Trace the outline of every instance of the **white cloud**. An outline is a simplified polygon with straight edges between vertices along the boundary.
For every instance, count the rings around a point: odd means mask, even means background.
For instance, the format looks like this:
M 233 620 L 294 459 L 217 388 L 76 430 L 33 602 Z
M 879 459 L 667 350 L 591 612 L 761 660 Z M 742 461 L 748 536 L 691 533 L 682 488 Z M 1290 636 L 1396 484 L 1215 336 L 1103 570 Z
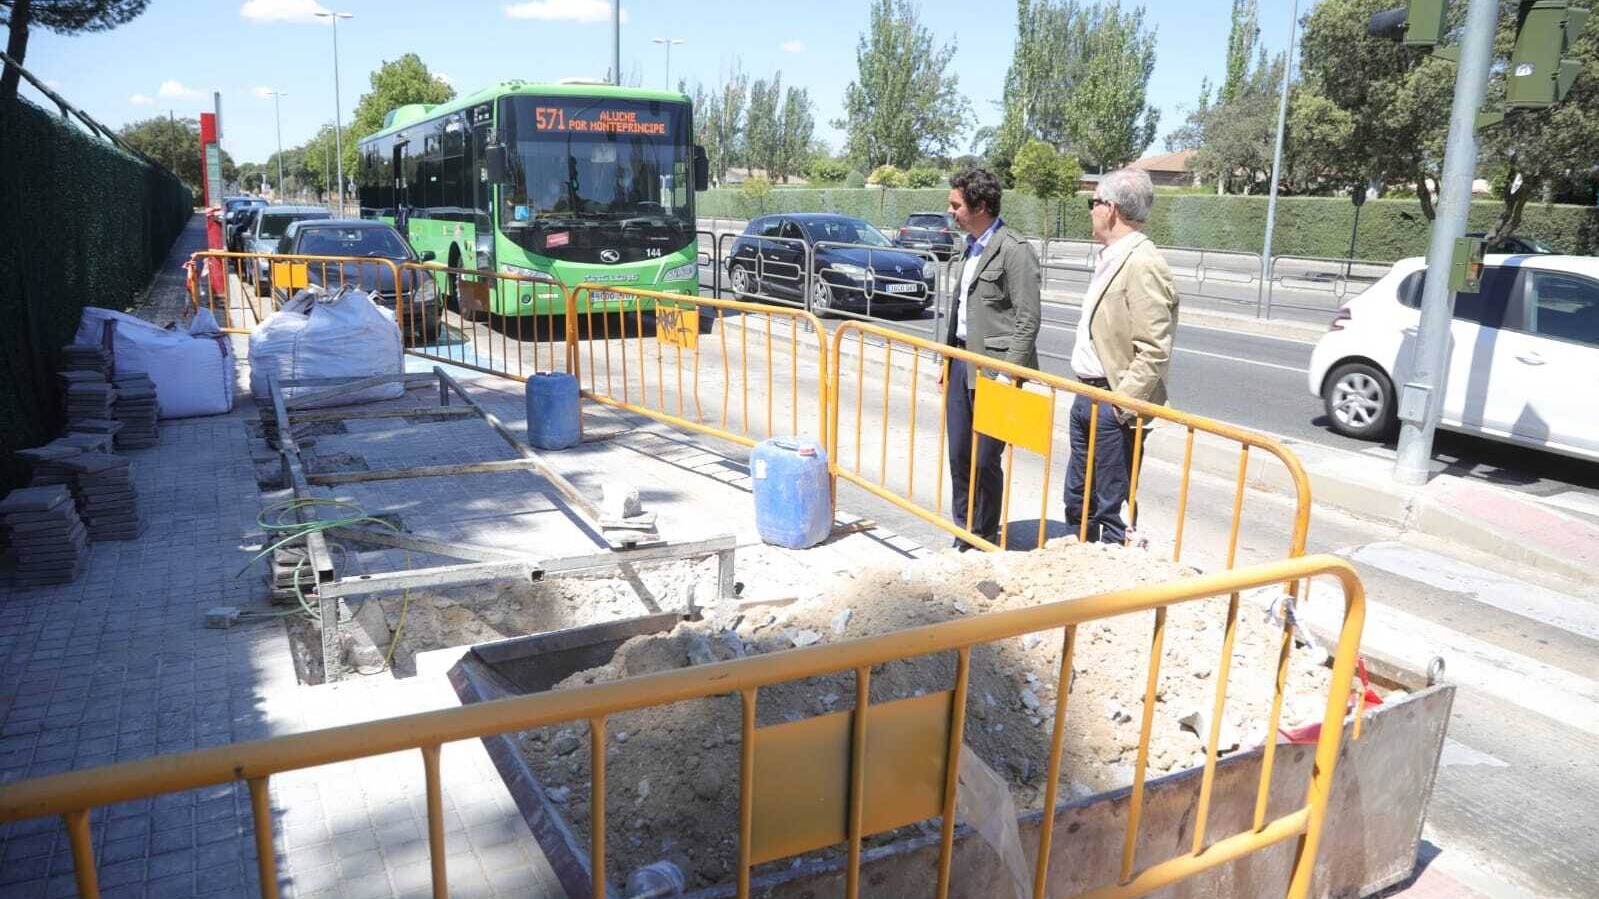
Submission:
M 432 74 L 436 80 L 451 87 L 455 87 L 456 83 L 454 79 L 446 73 L 441 72 L 437 72 Z
M 203 92 L 186 86 L 178 80 L 170 79 L 163 82 L 158 89 L 157 96 L 170 99 L 188 99 L 201 97 Z
M 255 23 L 283 22 L 300 23 L 317 23 L 316 13 L 329 11 L 315 0 L 248 0 L 240 8 L 240 16 Z
M 153 105 L 154 99 L 146 95 L 136 93 L 129 97 L 129 102 L 135 105 Z
M 797 54 L 805 52 L 807 48 L 803 42 L 796 39 L 781 42 L 780 48 L 785 52 Z
M 503 8 L 507 18 L 549 21 L 568 21 L 584 23 L 600 23 L 609 22 L 612 16 L 611 3 L 606 0 L 528 0 L 528 2 L 508 5 Z M 626 9 L 621 11 L 621 20 L 624 25 L 630 21 Z
M 258 86 L 252 89 L 252 93 L 258 98 L 263 99 L 271 99 L 273 93 L 273 89 L 267 86 Z

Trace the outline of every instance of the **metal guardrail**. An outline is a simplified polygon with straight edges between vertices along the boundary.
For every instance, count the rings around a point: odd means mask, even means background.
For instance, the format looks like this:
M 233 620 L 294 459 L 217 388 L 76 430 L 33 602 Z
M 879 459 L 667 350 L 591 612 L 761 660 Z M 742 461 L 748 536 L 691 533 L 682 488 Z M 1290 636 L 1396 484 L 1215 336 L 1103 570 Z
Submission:
M 737 896 L 749 897 L 753 865 L 845 842 L 848 852 L 844 895 L 858 897 L 864 837 L 937 817 L 941 822 L 936 896 L 949 892 L 956 821 L 956 780 L 961 754 L 973 647 L 1041 632 L 1059 632 L 1062 644 L 1042 823 L 1032 893 L 1043 899 L 1051 854 L 1077 627 L 1089 622 L 1136 612 L 1154 612 L 1144 710 L 1117 880 L 1080 895 L 1100 899 L 1141 896 L 1290 839 L 1297 841 L 1286 897 L 1308 897 L 1342 740 L 1365 610 L 1363 587 L 1350 562 L 1318 555 L 960 619 L 887 634 L 395 718 L 143 759 L 15 782 L 0 788 L 0 823 L 57 814 L 65 820 L 80 897 L 95 899 L 100 895 L 90 824 L 91 810 L 116 803 L 240 781 L 249 785 L 261 895 L 277 899 L 279 887 L 270 786 L 273 775 L 402 751 L 418 752 L 425 786 L 433 896 L 448 896 L 447 843 L 440 761 L 443 744 L 570 722 L 587 722 L 590 737 L 589 842 L 592 896 L 608 895 L 606 788 L 608 755 L 607 720 L 619 713 L 698 698 L 737 694 L 741 701 Z M 1240 592 L 1325 575 L 1338 580 L 1346 603 L 1304 804 L 1267 819 L 1277 741 L 1266 739 L 1251 827 L 1221 836 L 1209 831 L 1210 799 L 1215 781 L 1222 714 L 1212 716 L 1191 851 L 1139 868 L 1138 853 L 1154 705 L 1168 608 L 1183 603 L 1231 595 L 1228 629 L 1218 658 L 1216 708 L 1224 710 Z M 761 689 L 841 670 L 855 673 L 855 709 L 757 728 Z M 873 667 L 902 658 L 951 653 L 956 657 L 951 687 L 925 696 L 870 702 Z M 760 758 L 806 754 L 810 788 L 848 812 L 824 827 L 775 797 L 770 780 L 756 777 Z M 875 803 L 867 819 L 867 769 L 893 771 L 896 779 L 930 787 Z M 929 752 L 924 744 L 874 740 L 870 735 L 909 725 L 937 736 L 941 751 Z M 1282 652 L 1266 733 L 1275 734 L 1280 723 L 1288 653 Z

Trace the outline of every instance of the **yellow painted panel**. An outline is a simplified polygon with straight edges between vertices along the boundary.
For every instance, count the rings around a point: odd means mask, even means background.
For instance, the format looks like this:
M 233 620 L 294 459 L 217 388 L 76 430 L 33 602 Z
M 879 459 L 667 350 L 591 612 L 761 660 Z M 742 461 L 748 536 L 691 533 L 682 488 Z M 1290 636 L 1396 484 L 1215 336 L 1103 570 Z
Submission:
M 697 350 L 697 340 L 699 333 L 699 311 L 694 308 L 673 308 L 663 305 L 658 305 L 656 311 L 657 333 L 658 341 L 663 345 L 675 346 L 692 351 Z
M 304 288 L 309 285 L 309 264 L 300 262 L 272 262 L 271 267 L 271 282 L 274 287 L 281 288 L 292 291 Z
M 1031 392 L 1010 384 L 1002 384 L 990 378 L 978 377 L 976 387 L 974 417 L 974 427 L 980 433 L 1031 451 L 1039 455 L 1049 455 L 1051 441 L 1049 427 L 1052 399 L 1049 395 Z
M 757 863 L 793 856 L 846 841 L 851 735 L 854 711 L 834 713 L 756 730 L 752 839 L 752 862 Z M 941 814 L 952 690 L 870 706 L 867 732 L 863 834 L 878 833 Z

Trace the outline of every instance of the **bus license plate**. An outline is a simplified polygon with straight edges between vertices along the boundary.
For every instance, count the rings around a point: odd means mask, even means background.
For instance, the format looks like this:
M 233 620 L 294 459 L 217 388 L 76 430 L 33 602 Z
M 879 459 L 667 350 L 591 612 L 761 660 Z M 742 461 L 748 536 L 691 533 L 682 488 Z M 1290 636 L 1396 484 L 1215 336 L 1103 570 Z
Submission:
M 887 285 L 886 290 L 891 293 L 910 293 L 917 292 L 921 287 L 921 285 L 910 283 L 896 283 Z
M 589 306 L 594 309 L 621 308 L 626 304 L 627 298 L 623 295 L 609 291 L 597 290 L 591 292 L 589 296 Z

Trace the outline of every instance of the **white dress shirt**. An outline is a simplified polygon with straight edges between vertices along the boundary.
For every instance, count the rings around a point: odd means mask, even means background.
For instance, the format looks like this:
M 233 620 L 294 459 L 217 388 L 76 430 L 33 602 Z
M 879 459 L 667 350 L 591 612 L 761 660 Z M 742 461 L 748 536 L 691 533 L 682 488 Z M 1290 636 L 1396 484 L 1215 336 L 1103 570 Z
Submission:
M 1090 330 L 1093 316 L 1111 273 L 1142 236 L 1141 232 L 1134 231 L 1118 239 L 1102 250 L 1092 278 L 1085 296 L 1092 302 L 1085 302 L 1077 325 L 1074 345 L 1071 356 L 1071 366 L 1078 379 L 1090 378 L 1107 379 L 1107 375 L 1100 359 L 1092 344 Z

